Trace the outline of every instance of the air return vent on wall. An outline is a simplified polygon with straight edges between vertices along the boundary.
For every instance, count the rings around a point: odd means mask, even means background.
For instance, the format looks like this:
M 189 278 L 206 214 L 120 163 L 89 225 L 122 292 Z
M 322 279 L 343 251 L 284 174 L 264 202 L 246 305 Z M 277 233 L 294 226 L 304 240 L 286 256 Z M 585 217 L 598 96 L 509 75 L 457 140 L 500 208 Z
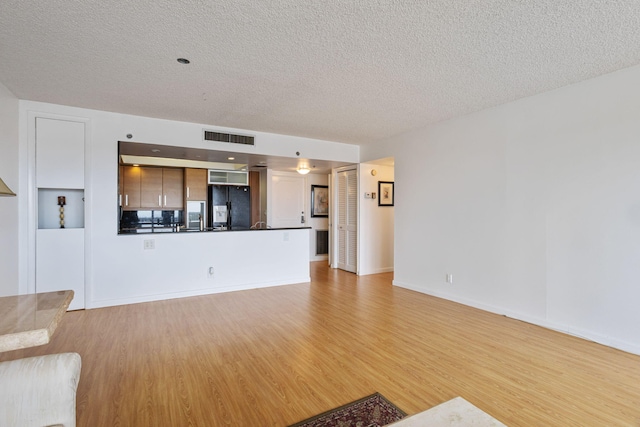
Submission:
M 254 138 L 253 136 L 242 135 L 223 133 L 216 132 L 204 130 L 204 140 L 209 141 L 215 141 L 247 145 L 255 145 Z

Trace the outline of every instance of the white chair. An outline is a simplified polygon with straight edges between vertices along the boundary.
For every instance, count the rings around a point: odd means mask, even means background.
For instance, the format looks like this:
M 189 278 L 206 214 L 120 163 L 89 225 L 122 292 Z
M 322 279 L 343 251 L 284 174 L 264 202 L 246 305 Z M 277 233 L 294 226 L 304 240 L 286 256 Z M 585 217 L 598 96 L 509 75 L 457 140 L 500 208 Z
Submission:
M 78 353 L 63 353 L 25 358 L 11 361 L 0 362 L 0 426 L 13 427 L 34 427 L 53 426 L 76 427 L 76 394 L 81 368 L 81 359 Z

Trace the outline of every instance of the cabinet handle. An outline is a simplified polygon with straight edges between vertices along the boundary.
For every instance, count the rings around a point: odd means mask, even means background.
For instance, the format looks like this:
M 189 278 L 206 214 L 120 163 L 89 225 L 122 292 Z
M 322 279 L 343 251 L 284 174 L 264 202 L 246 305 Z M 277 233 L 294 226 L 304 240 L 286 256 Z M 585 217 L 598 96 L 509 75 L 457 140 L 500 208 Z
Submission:
M 187 199 L 189 199 L 190 195 L 190 189 L 191 188 L 187 187 Z
M 122 194 L 119 194 L 119 206 L 122 206 Z
M 158 203 L 160 207 L 162 206 L 161 197 L 161 195 L 159 195 L 159 203 Z
M 167 204 L 167 197 L 165 193 L 164 198 L 164 205 L 166 208 Z
M 129 194 L 125 195 L 125 206 L 128 206 L 128 195 Z

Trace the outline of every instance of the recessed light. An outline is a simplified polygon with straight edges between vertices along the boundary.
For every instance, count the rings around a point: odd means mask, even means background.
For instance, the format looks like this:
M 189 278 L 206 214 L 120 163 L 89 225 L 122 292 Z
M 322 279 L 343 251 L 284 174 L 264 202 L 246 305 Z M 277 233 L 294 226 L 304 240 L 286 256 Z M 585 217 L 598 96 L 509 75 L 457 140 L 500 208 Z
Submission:
M 181 64 L 185 64 L 185 65 L 190 63 L 190 61 L 188 59 L 184 58 L 178 58 L 177 61 Z
M 228 157 L 228 160 L 235 160 L 235 157 Z
M 156 149 L 151 149 L 151 152 L 156 153 L 158 153 L 162 150 Z

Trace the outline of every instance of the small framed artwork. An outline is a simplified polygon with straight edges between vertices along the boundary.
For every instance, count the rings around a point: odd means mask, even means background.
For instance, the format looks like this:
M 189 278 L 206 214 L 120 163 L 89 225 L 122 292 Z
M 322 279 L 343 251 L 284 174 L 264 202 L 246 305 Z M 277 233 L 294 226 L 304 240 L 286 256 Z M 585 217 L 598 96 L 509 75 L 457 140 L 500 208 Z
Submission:
M 382 181 L 378 181 L 378 206 L 394 206 L 394 182 Z
M 329 209 L 329 197 L 328 186 L 320 185 L 311 185 L 311 217 L 328 217 Z

